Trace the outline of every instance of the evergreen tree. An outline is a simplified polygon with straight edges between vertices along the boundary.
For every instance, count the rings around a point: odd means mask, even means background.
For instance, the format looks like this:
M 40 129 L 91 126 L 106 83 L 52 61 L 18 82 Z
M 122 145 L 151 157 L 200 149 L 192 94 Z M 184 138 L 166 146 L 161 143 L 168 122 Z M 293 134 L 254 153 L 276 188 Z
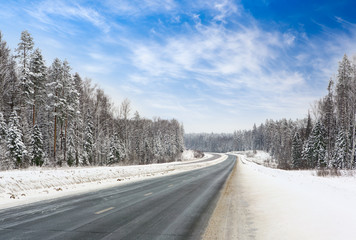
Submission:
M 303 168 L 302 159 L 303 144 L 302 141 L 298 132 L 297 131 L 294 135 L 292 143 L 292 165 L 293 169 L 299 169 Z
M 19 88 L 18 87 L 18 80 L 16 72 L 16 62 L 14 61 L 9 48 L 3 38 L 1 31 L 0 32 L 0 112 L 2 112 L 7 119 L 14 108 L 18 103 Z
M 94 146 L 93 129 L 94 130 L 92 118 L 91 114 L 89 109 L 88 108 L 86 119 L 86 123 L 85 134 L 84 145 L 83 164 L 86 165 L 90 165 L 94 163 L 94 154 L 93 150 Z
M 32 98 L 34 91 L 34 85 L 31 78 L 30 73 L 30 61 L 34 44 L 33 39 L 29 32 L 26 30 L 21 33 L 20 43 L 19 41 L 18 46 L 16 50 L 17 54 L 16 57 L 19 58 L 20 68 L 20 84 L 22 96 L 21 103 L 22 101 L 22 112 L 26 111 L 25 104 L 30 104 L 32 107 Z M 23 112 L 20 116 L 25 116 Z M 21 120 L 26 121 L 26 118 Z
M 325 135 L 325 131 L 324 126 L 320 123 L 322 122 L 318 121 L 313 129 L 312 133 L 311 133 L 313 140 L 313 156 L 312 167 L 315 168 L 315 167 L 322 168 L 326 167 L 325 155 L 326 153 Z
M 16 51 L 18 53 L 16 57 L 17 57 L 20 59 L 19 61 L 22 68 L 24 69 L 28 68 L 29 63 L 31 54 L 33 49 L 34 45 L 33 39 L 30 33 L 26 30 L 21 33 L 21 35 L 20 42 Z
M 22 134 L 19 122 L 20 122 L 19 118 L 15 110 L 11 115 L 10 117 L 8 129 L 7 144 L 8 152 L 8 156 L 12 159 L 13 163 L 16 168 L 23 166 L 25 156 L 26 156 L 27 152 L 26 147 L 22 140 L 23 134 Z
M 321 111 L 321 117 L 322 123 L 325 127 L 326 149 L 326 158 L 327 164 L 328 166 L 333 154 L 335 138 L 336 120 L 334 110 L 333 88 L 333 83 L 332 79 L 330 79 L 328 87 L 328 94 L 323 100 L 321 103 L 322 104 Z
M 61 117 L 64 101 L 62 97 L 63 88 L 62 75 L 62 64 L 60 60 L 56 58 L 49 69 L 49 79 L 47 85 L 49 91 L 48 95 L 48 99 L 50 107 L 50 115 L 54 118 L 53 123 L 53 162 L 57 164 L 57 158 L 56 160 L 57 152 L 57 144 L 58 122 L 62 120 Z
M 38 125 L 34 125 L 33 130 L 31 145 L 32 146 L 31 161 L 32 165 L 38 166 L 42 166 L 44 162 L 44 156 L 45 154 L 43 148 L 44 148 L 42 135 Z
M 45 98 L 45 93 L 46 71 L 46 67 L 40 50 L 36 49 L 32 55 L 30 65 L 30 71 L 29 73 L 30 79 L 33 85 L 33 90 L 31 98 L 32 110 L 32 122 L 33 126 L 35 125 L 36 121 L 36 111 L 38 107 L 42 104 Z
M 2 112 L 0 112 L 0 144 L 3 143 L 1 142 L 6 140 L 7 132 L 7 128 L 4 117 Z
M 347 161 L 349 154 L 349 149 L 347 145 L 348 143 L 347 138 L 348 138 L 346 133 L 341 129 L 338 134 L 336 139 L 335 146 L 334 154 L 333 158 L 331 162 L 331 167 L 335 168 L 336 169 L 343 169 L 347 167 Z
M 70 134 L 68 138 L 67 158 L 66 161 L 68 166 L 72 166 L 76 163 L 77 159 L 76 158 L 77 156 L 74 138 L 74 134 Z
M 114 164 L 119 162 L 123 159 L 125 154 L 124 155 L 122 141 L 119 139 L 117 134 L 113 134 L 115 135 L 111 138 L 110 145 L 108 161 L 109 164 Z
M 312 130 L 313 126 L 312 127 L 312 122 L 311 117 L 309 112 L 308 110 L 307 125 L 305 129 L 304 139 L 308 139 Z
M 0 170 L 2 169 L 6 169 L 8 166 L 8 161 L 6 157 L 7 146 L 6 145 L 7 130 L 7 126 L 4 119 L 2 112 L 0 112 Z
M 345 54 L 342 60 L 339 64 L 337 79 L 336 90 L 336 98 L 337 108 L 338 124 L 344 131 L 348 131 L 350 122 L 350 110 L 351 108 L 350 103 L 351 91 L 352 69 L 351 64 L 346 54 Z
M 311 138 L 309 138 L 304 144 L 302 154 L 302 164 L 303 168 L 313 168 L 313 142 Z

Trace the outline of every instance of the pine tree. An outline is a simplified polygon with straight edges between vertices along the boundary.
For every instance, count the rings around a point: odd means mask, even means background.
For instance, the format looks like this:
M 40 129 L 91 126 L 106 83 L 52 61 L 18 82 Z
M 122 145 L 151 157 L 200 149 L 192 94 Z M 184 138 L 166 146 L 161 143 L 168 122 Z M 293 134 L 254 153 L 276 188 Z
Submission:
M 335 168 L 336 169 L 343 169 L 347 167 L 347 161 L 349 153 L 348 143 L 347 138 L 348 138 L 347 135 L 344 130 L 341 129 L 338 134 L 336 139 L 335 146 L 334 154 L 333 158 L 331 162 L 331 167 Z
M 74 138 L 75 137 L 74 134 L 70 134 L 68 138 L 67 158 L 66 161 L 68 166 L 73 166 L 76 162 L 77 161 L 76 156 L 76 150 Z
M 81 78 L 78 73 L 75 73 L 73 79 L 74 83 L 75 95 L 74 111 L 75 113 L 73 117 L 72 124 L 73 133 L 72 134 L 72 139 L 74 143 L 75 157 L 75 165 L 78 166 L 81 161 L 82 157 L 83 141 L 83 121 L 85 112 L 82 112 L 84 99 L 83 98 L 84 93 L 83 92 L 83 82 Z
M 7 126 L 4 119 L 2 112 L 0 112 L 0 170 L 2 169 L 6 169 L 8 166 L 8 161 L 6 157 L 7 146 L 6 145 L 6 138 L 8 134 L 7 131 Z
M 31 98 L 32 110 L 32 122 L 33 126 L 35 125 L 36 121 L 36 111 L 39 106 L 43 103 L 45 95 L 46 70 L 46 67 L 40 50 L 36 49 L 32 55 L 30 65 L 30 71 L 29 73 L 30 79 L 32 83 L 33 90 Z
M 305 168 L 313 168 L 313 142 L 311 138 L 307 139 L 309 140 L 306 140 L 303 146 L 302 157 L 302 167 Z
M 49 81 L 47 84 L 47 88 L 49 89 L 48 98 L 50 106 L 50 111 L 53 118 L 54 118 L 53 123 L 53 162 L 56 163 L 57 159 L 56 160 L 57 146 L 57 141 L 58 123 L 60 119 L 63 107 L 62 90 L 63 92 L 62 71 L 63 71 L 61 62 L 57 57 L 52 64 L 49 70 Z
M 42 136 L 41 132 L 38 126 L 39 125 L 34 125 L 33 129 L 31 145 L 32 146 L 31 161 L 32 165 L 38 166 L 42 166 L 44 162 L 44 156 L 45 154 L 43 148 L 44 148 Z
M 28 68 L 30 56 L 32 52 L 34 45 L 33 39 L 30 33 L 26 30 L 21 33 L 21 35 L 20 42 L 16 51 L 18 53 L 16 57 L 17 57 L 21 60 L 19 61 L 22 66 L 23 70 L 24 69 Z
M 350 101 L 351 89 L 352 69 L 351 64 L 346 54 L 345 54 L 342 60 L 339 65 L 336 88 L 336 96 L 337 110 L 338 124 L 344 131 L 348 131 L 350 122 Z
M 30 73 L 30 61 L 34 44 L 33 39 L 30 34 L 27 30 L 26 30 L 21 33 L 20 41 L 16 50 L 17 54 L 16 57 L 19 58 L 20 68 L 19 76 L 20 81 L 21 95 L 21 100 L 22 104 L 21 109 L 21 114 L 20 114 L 23 118 L 26 116 L 24 112 L 26 111 L 26 104 L 32 106 L 32 101 L 33 101 L 32 97 L 34 93 L 34 85 L 31 78 Z M 27 119 L 22 119 L 23 121 L 27 121 Z
M 294 135 L 292 143 L 292 165 L 293 169 L 299 169 L 303 168 L 302 161 L 302 152 L 303 148 L 302 141 L 298 132 L 297 131 Z
M 93 150 L 94 146 L 94 140 L 93 133 L 94 129 L 93 124 L 92 117 L 89 109 L 88 108 L 86 119 L 86 123 L 85 134 L 84 145 L 83 164 L 86 165 L 92 165 L 94 162 L 94 154 Z
M 5 122 L 4 117 L 2 112 L 0 112 L 0 144 L 3 143 L 1 142 L 6 140 L 7 132 L 7 127 Z
M 22 134 L 19 122 L 20 122 L 19 118 L 17 115 L 16 111 L 15 111 L 11 114 L 8 129 L 7 144 L 8 152 L 8 156 L 12 159 L 13 163 L 16 168 L 23 166 L 24 160 L 24 158 L 27 153 L 26 147 L 22 139 L 23 134 Z
M 0 30 L 0 111 L 4 113 L 7 109 L 6 110 L 6 106 L 9 101 L 10 100 L 8 96 L 11 89 L 12 88 L 11 83 L 11 72 L 14 71 L 13 65 L 14 66 L 10 52 L 10 50 L 7 45 L 6 41 L 3 40 L 3 36 Z
M 326 140 L 326 158 L 327 164 L 328 166 L 333 154 L 335 138 L 336 120 L 334 112 L 334 108 L 333 89 L 333 83 L 332 79 L 330 79 L 328 87 L 328 94 L 323 100 L 321 103 L 322 104 L 321 111 L 321 115 L 322 122 L 325 127 L 326 135 L 325 134 Z
M 312 130 L 313 126 L 312 127 L 312 122 L 311 117 L 309 112 L 308 110 L 307 125 L 305 130 L 304 139 L 308 139 Z
M 322 125 L 320 121 L 318 121 L 313 129 L 312 133 L 311 133 L 313 140 L 313 168 L 317 167 L 320 168 L 325 168 L 326 166 L 325 156 L 326 152 L 325 133 L 325 129 L 323 125 Z
M 123 160 L 124 156 L 122 141 L 119 139 L 117 134 L 113 134 L 115 135 L 111 138 L 110 145 L 108 160 L 108 164 L 114 164 L 119 162 Z

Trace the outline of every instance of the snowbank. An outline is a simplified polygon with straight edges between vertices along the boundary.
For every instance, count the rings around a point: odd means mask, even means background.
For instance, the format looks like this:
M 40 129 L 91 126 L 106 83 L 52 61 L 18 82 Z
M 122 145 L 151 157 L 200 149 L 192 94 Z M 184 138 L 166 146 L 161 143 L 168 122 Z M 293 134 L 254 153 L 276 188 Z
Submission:
M 18 204 L 22 204 L 72 194 L 85 192 L 118 185 L 126 183 L 164 175 L 177 173 L 191 170 L 208 166 L 218 163 L 226 159 L 226 155 L 222 155 L 217 160 L 200 162 L 212 156 L 208 153 L 204 158 L 200 159 L 187 160 L 183 162 L 176 162 L 161 164 L 126 166 L 104 167 L 63 168 L 55 169 L 32 168 L 24 170 L 13 170 L 0 172 L 0 208 L 10 207 Z
M 182 154 L 182 161 L 190 160 L 194 159 L 194 151 L 192 150 L 185 150 Z
M 247 157 L 249 161 L 262 165 L 269 167 L 275 168 L 277 167 L 277 163 L 276 162 L 269 153 L 262 151 L 257 150 L 255 154 L 253 151 L 243 151 L 231 152 L 231 154 L 239 155 Z
M 325 178 L 315 176 L 315 171 L 287 171 L 268 168 L 254 163 L 245 155 L 238 155 L 240 160 L 238 167 L 237 180 L 241 189 L 239 192 L 241 204 L 245 204 L 246 209 L 244 216 L 239 216 L 249 220 L 249 224 L 246 228 L 248 233 L 256 239 L 355 239 L 356 233 L 355 223 L 356 221 L 356 208 L 354 207 L 356 200 L 356 178 L 352 176 L 346 176 L 338 178 L 333 177 Z
M 248 157 L 247 153 L 237 153 L 239 160 L 223 189 L 221 195 L 205 233 L 203 239 L 229 240 L 234 239 L 279 240 L 297 240 L 304 239 L 317 240 L 340 239 L 347 240 L 355 239 L 356 233 L 355 223 L 356 219 L 356 177 L 349 175 L 345 175 L 341 177 L 317 177 L 315 171 L 288 171 L 269 168 L 262 165 L 263 155 L 267 158 L 268 154 L 259 154 L 260 158 L 255 156 Z

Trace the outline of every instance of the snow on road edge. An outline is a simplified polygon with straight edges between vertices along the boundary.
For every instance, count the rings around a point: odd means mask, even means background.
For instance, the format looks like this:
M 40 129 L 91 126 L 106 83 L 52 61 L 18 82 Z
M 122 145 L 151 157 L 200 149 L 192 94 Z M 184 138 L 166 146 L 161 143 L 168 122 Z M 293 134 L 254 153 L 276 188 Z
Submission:
M 287 171 L 268 168 L 254 162 L 244 154 L 238 154 L 239 160 L 236 166 L 236 174 L 230 178 L 224 189 L 211 219 L 204 239 L 268 239 L 275 240 L 284 239 L 355 239 L 356 233 L 354 226 L 356 219 L 356 210 L 354 206 L 356 201 L 356 178 L 352 176 L 334 177 L 323 178 L 315 176 L 315 171 Z
M 216 160 L 200 162 L 213 156 L 207 153 L 204 158 L 169 163 L 145 165 L 104 167 L 63 168 L 57 169 L 43 169 L 39 168 L 35 169 L 20 170 L 16 170 L 0 172 L 0 209 L 6 208 L 38 201 L 51 199 L 64 196 L 92 191 L 120 185 L 151 178 L 180 173 L 213 165 L 223 161 L 228 157 L 222 153 Z

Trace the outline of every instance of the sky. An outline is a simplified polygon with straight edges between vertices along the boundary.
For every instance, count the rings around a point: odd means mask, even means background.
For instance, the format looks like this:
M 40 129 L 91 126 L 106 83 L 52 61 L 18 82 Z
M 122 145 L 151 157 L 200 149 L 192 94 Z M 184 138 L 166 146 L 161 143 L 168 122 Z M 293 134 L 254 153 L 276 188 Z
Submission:
M 321 1 L 301 0 L 242 0 L 238 1 L 230 0 L 90 0 L 64 1 L 44 0 L 0 0 L 0 28 L 6 41 L 13 50 L 17 47 L 22 30 L 28 30 L 34 38 L 35 46 L 41 49 L 48 66 L 57 57 L 70 63 L 73 72 L 77 72 L 84 78 L 89 78 L 106 92 L 117 107 L 126 98 L 130 99 L 133 112 L 137 110 L 142 117 L 151 118 L 176 119 L 183 124 L 186 132 L 230 132 L 241 129 L 251 129 L 254 124 L 264 123 L 266 119 L 300 119 L 306 117 L 314 102 L 325 95 L 329 79 L 336 77 L 339 62 L 346 53 L 351 60 L 356 53 L 356 2 L 352 0 L 325 0 Z

